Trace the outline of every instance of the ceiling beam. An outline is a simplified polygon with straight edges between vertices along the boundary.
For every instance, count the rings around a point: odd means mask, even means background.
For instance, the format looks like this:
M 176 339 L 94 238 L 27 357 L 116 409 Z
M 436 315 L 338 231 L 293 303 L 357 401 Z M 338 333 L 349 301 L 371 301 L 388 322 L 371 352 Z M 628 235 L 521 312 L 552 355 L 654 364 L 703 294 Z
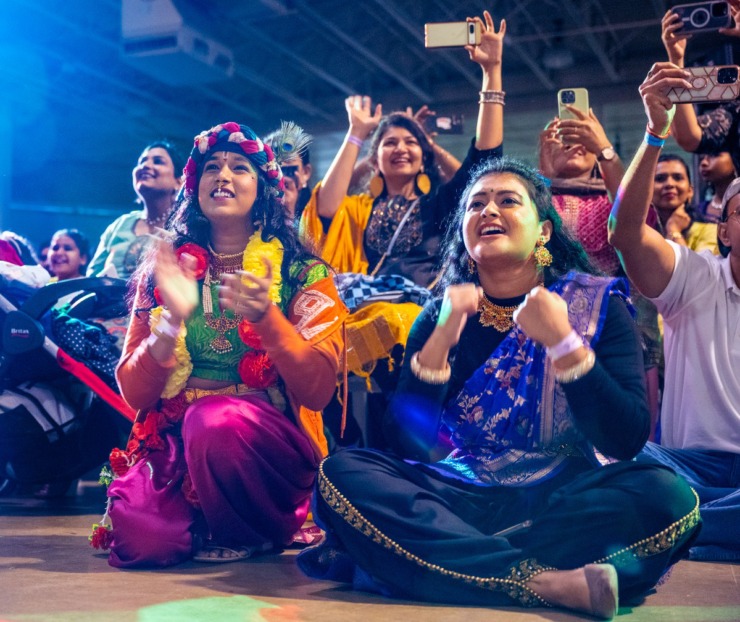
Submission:
M 330 32 L 337 39 L 362 56 L 385 74 L 401 84 L 422 101 L 431 101 L 431 95 L 422 89 L 364 46 L 338 26 L 314 10 L 303 0 L 294 0 L 296 6 L 299 10 L 300 14 L 306 17 L 309 24 L 314 27 L 320 27 Z
M 598 60 L 609 78 L 614 83 L 620 82 L 620 77 L 606 51 L 596 37 L 592 30 L 588 29 L 584 34 L 584 38 Z M 561 5 L 574 21 L 581 24 L 586 25 L 582 11 L 570 0 L 561 0 Z M 608 26 L 609 30 L 612 27 Z
M 422 34 L 422 25 L 413 22 L 408 15 L 396 8 L 395 3 L 388 0 L 373 0 L 380 8 L 411 36 L 412 40 L 416 41 L 420 46 L 424 46 L 425 40 Z M 480 79 L 479 75 L 471 70 L 471 65 L 462 62 L 454 55 L 447 50 L 435 50 L 435 54 L 443 60 L 461 76 L 476 88 L 480 88 Z

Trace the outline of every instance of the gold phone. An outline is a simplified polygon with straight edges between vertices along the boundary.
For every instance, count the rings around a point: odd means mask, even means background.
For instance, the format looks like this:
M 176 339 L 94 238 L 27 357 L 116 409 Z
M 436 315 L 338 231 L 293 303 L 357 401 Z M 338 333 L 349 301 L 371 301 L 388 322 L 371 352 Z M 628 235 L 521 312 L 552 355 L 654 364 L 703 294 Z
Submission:
M 589 114 L 589 100 L 587 88 L 571 88 L 569 89 L 562 89 L 558 91 L 558 115 L 560 119 L 572 119 L 577 117 L 566 108 L 566 105 L 571 105 L 587 115 Z
M 425 47 L 430 48 L 460 47 L 468 45 L 479 45 L 481 40 L 481 24 L 478 22 L 443 22 L 441 23 L 429 23 L 425 24 Z

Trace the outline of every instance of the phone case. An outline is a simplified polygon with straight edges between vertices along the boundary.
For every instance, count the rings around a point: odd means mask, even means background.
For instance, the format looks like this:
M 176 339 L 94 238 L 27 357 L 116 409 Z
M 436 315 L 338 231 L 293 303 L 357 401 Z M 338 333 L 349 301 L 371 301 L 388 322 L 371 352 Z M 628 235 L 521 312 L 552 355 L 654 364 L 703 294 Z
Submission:
M 566 108 L 566 104 L 572 105 L 579 110 L 588 115 L 589 111 L 589 99 L 587 89 L 583 88 L 560 89 L 557 94 L 558 106 L 558 115 L 560 119 L 572 119 L 577 117 Z M 572 92 L 575 97 L 573 102 L 563 102 L 563 94 L 567 92 Z
M 425 24 L 425 47 L 430 48 L 457 47 L 469 45 L 479 45 L 481 40 L 481 31 L 479 22 L 444 22 L 442 23 L 431 23 Z M 469 27 L 473 25 L 473 32 L 471 36 Z
M 672 8 L 672 11 L 679 15 L 684 26 L 677 32 L 684 33 L 697 33 L 711 31 L 715 31 L 721 28 L 731 27 L 732 21 L 728 3 L 724 0 L 709 0 L 709 1 L 678 5 Z M 724 15 L 713 15 L 713 5 L 725 5 Z
M 725 101 L 736 99 L 740 94 L 740 82 L 737 78 L 733 84 L 719 84 L 718 79 L 718 71 L 724 68 L 735 68 L 740 75 L 740 67 L 732 65 L 724 65 L 722 66 L 700 67 L 686 68 L 693 75 L 689 80 L 692 84 L 692 88 L 674 87 L 668 91 L 667 96 L 670 101 L 677 103 Z

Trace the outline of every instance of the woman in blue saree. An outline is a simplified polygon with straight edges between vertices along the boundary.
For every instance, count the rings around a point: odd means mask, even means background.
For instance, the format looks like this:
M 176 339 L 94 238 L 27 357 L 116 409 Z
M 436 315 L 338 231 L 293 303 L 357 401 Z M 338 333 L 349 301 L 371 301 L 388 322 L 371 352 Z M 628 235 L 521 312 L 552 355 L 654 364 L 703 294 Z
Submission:
M 403 598 L 487 606 L 554 606 L 577 610 L 608 619 L 616 615 L 619 598 L 636 598 L 644 595 L 685 551 L 700 522 L 695 492 L 670 469 L 631 462 L 647 440 L 649 428 L 641 349 L 621 281 L 595 275 L 581 247 L 564 232 L 543 177 L 517 160 L 497 159 L 484 162 L 472 176 L 447 235 L 444 297 L 427 306 L 415 323 L 409 339 L 399 388 L 387 415 L 396 441 L 396 456 L 368 450 L 345 450 L 323 461 L 318 474 L 315 518 L 329 532 L 326 543 L 305 551 L 298 560 L 303 571 L 314 577 L 353 582 L 356 586 Z M 453 448 L 443 460 L 432 461 L 430 452 L 441 440 Z

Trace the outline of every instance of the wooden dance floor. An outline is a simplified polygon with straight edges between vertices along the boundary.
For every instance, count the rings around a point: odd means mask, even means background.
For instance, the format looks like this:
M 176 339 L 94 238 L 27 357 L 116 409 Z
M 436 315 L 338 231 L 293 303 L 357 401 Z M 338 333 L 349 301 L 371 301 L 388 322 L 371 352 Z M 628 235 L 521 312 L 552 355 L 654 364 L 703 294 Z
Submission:
M 293 551 L 242 562 L 215 565 L 188 563 L 160 571 L 119 571 L 108 566 L 105 556 L 95 552 L 86 543 L 91 524 L 98 520 L 103 507 L 102 489 L 90 482 L 83 482 L 76 496 L 52 503 L 27 497 L 0 498 L 0 622 L 310 622 L 398 621 L 403 622 L 510 622 L 590 620 L 589 616 L 580 616 L 553 609 L 492 609 L 433 605 L 406 601 L 393 601 L 371 594 L 354 592 L 336 583 L 308 581 L 296 568 Z M 682 561 L 673 570 L 671 577 L 638 607 L 622 606 L 618 620 L 629 622 L 740 622 L 740 565 Z

